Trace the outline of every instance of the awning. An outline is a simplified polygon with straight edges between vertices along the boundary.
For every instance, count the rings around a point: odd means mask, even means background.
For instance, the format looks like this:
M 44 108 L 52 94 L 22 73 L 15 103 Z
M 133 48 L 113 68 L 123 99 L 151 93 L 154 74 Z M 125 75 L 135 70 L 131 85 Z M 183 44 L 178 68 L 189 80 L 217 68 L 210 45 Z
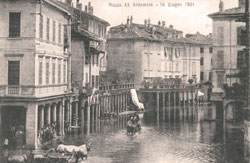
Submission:
M 204 96 L 204 93 L 199 91 L 198 92 L 198 96 Z
M 143 103 L 140 103 L 135 89 L 131 89 L 130 92 L 131 92 L 131 96 L 133 104 L 137 106 L 139 110 L 143 110 L 144 108 L 144 107 Z

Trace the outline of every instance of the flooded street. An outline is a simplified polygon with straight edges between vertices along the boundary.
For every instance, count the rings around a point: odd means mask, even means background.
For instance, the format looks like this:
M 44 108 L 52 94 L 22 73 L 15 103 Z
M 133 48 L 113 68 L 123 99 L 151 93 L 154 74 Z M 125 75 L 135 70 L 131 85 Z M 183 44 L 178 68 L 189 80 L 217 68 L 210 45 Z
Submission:
M 74 141 L 84 140 L 91 141 L 92 151 L 89 152 L 89 157 L 87 162 L 110 163 L 150 163 L 154 162 L 159 163 L 212 163 L 244 163 L 244 140 L 243 133 L 240 128 L 230 127 L 223 133 L 223 126 L 222 122 L 209 121 L 197 122 L 187 120 L 183 122 L 170 122 L 167 120 L 164 122 L 155 123 L 154 114 L 147 112 L 149 116 L 145 116 L 142 126 L 142 130 L 134 136 L 127 136 L 125 128 L 126 126 L 126 115 L 120 116 L 116 119 L 110 121 L 106 120 L 95 122 L 90 129 L 90 134 L 88 135 L 69 137 L 64 140 L 76 142 Z

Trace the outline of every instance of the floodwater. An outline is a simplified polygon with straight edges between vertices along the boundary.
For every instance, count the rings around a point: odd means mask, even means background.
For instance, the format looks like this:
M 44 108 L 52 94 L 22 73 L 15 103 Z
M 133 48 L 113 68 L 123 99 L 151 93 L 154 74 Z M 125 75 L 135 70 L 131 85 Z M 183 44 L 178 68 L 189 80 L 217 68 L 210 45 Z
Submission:
M 187 120 L 180 122 L 166 120 L 165 122 L 156 122 L 155 113 L 148 112 L 144 118 L 141 131 L 133 136 L 127 136 L 125 128 L 126 128 L 126 115 L 119 116 L 119 117 L 112 120 L 105 120 L 93 122 L 89 130 L 89 134 L 71 136 L 66 138 L 65 141 L 74 142 L 80 142 L 83 140 L 86 142 L 92 142 L 91 145 L 92 149 L 88 154 L 88 160 L 85 162 L 108 163 L 244 163 L 244 134 L 240 128 L 228 125 L 229 127 L 225 130 L 223 130 L 223 122 L 219 121 L 205 121 L 199 122 L 192 120 Z

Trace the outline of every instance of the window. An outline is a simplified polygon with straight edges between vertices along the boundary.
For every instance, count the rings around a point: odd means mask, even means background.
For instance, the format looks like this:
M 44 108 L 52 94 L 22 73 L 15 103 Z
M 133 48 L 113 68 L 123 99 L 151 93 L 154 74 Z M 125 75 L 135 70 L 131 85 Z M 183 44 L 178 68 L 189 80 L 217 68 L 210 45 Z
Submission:
M 224 51 L 217 51 L 217 61 L 216 59 L 217 63 L 217 68 L 221 68 L 221 70 L 224 66 Z
M 68 48 L 68 35 L 67 26 L 62 26 L 64 27 L 63 31 L 64 29 L 64 50 L 65 52 L 66 48 Z
M 56 27 L 56 23 L 57 22 L 53 21 L 53 39 L 52 39 L 54 43 L 55 41 L 55 33 Z
M 95 77 L 96 76 L 92 75 L 92 87 L 95 87 Z
M 46 59 L 46 84 L 49 84 L 49 70 L 50 64 L 49 63 L 49 59 Z
M 185 60 L 183 63 L 183 74 L 186 75 L 187 75 L 187 62 Z
M 66 61 L 64 61 L 63 74 L 64 80 L 64 84 L 65 84 L 67 80 L 66 69 Z
M 89 64 L 90 62 L 91 56 L 86 56 L 85 59 L 85 64 Z
M 212 81 L 213 73 L 214 72 L 209 72 L 209 81 Z
M 213 47 L 210 47 L 209 49 L 209 53 L 213 53 Z
M 42 79 L 43 73 L 43 65 L 42 58 L 39 62 L 39 85 L 42 85 L 42 81 L 43 77 Z
M 51 19 L 47 18 L 47 37 L 46 37 L 49 42 L 50 37 L 49 32 L 50 34 L 50 20 Z
M 85 77 L 86 75 L 85 80 L 87 84 L 89 82 L 88 77 L 88 73 L 85 73 Z
M 100 87 L 99 86 L 99 76 L 96 76 L 96 88 Z
M 61 60 L 58 60 L 58 84 L 62 83 L 61 82 Z
M 96 59 L 96 64 L 98 67 L 99 61 L 99 56 L 97 54 Z
M 217 85 L 219 88 L 223 88 L 224 78 L 224 73 L 218 72 L 217 73 Z
M 246 28 L 244 27 L 238 27 L 237 30 L 237 45 L 244 46 L 246 46 L 247 40 L 247 35 Z
M 195 57 L 196 57 L 196 48 L 194 46 L 192 49 L 192 56 Z
M 42 40 L 43 36 L 43 17 L 44 16 L 40 15 L 40 19 L 39 30 L 40 31 L 39 36 Z
M 10 12 L 9 15 L 9 37 L 11 38 L 15 38 L 20 37 L 20 32 L 21 28 L 20 30 L 21 18 L 21 13 L 19 12 Z
M 20 73 L 20 61 L 9 61 L 8 64 L 8 85 L 19 85 Z
M 169 71 L 173 71 L 173 66 L 171 65 L 173 65 L 170 61 L 169 66 Z
M 204 72 L 200 72 L 200 80 L 203 81 L 204 79 Z
M 176 62 L 176 71 L 179 71 L 179 64 L 180 63 Z
M 200 53 L 204 53 L 204 48 L 202 46 L 200 49 Z
M 224 43 L 224 28 L 222 27 L 218 27 L 217 30 L 217 41 L 219 45 L 223 45 Z
M 192 75 L 196 75 L 196 62 L 192 62 Z
M 61 23 L 59 23 L 58 26 L 58 43 L 61 43 L 62 42 L 61 37 Z
M 53 62 L 52 65 L 52 84 L 55 84 L 55 60 L 51 61 Z
M 96 64 L 95 63 L 95 56 L 93 54 L 92 59 L 92 65 Z
M 241 69 L 244 61 L 244 56 L 242 55 L 244 55 L 243 51 L 238 51 L 237 54 L 237 68 L 240 69 Z
M 202 56 L 200 59 L 200 65 L 203 65 L 204 63 L 204 58 Z

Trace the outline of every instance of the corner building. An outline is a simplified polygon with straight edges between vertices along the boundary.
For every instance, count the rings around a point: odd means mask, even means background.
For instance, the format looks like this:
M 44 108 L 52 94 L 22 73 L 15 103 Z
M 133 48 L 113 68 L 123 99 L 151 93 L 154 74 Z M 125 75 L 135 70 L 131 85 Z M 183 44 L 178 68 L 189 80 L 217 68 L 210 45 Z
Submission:
M 38 148 L 38 133 L 40 129 L 52 123 L 56 123 L 58 135 L 64 135 L 64 122 L 70 121 L 71 104 L 74 99 L 72 98 L 70 78 L 71 74 L 70 69 L 70 54 L 71 48 L 70 44 L 71 32 L 70 26 L 71 22 L 71 13 L 60 3 L 53 0 L 39 0 L 35 1 L 31 0 L 14 1 L 10 0 L 2 0 L 0 3 L 0 25 L 1 27 L 0 34 L 0 117 L 1 141 L 7 138 L 11 127 L 22 128 L 24 133 L 23 147 L 33 149 Z

